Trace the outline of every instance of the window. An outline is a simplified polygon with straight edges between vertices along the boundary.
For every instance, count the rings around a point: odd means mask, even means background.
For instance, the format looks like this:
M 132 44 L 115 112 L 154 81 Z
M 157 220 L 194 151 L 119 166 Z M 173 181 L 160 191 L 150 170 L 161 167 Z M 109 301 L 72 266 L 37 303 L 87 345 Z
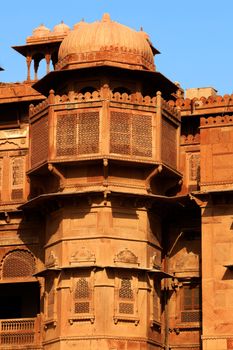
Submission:
M 12 201 L 21 201 L 24 199 L 25 177 L 26 179 L 25 173 L 26 169 L 25 168 L 25 156 L 20 155 L 21 151 L 8 151 L 4 152 L 1 152 L 0 157 L 0 200 L 5 202 Z
M 119 302 L 119 314 L 124 314 L 133 315 L 134 313 L 134 293 L 132 287 L 132 282 L 130 278 L 122 278 L 120 282 L 119 295 L 118 294 Z
M 2 272 L 2 279 L 13 278 L 21 278 L 25 279 L 26 277 L 31 278 L 32 276 L 35 272 L 36 267 L 35 262 L 35 260 L 33 256 L 30 252 L 26 250 L 22 250 L 18 249 L 19 250 L 15 250 L 8 253 L 3 260 L 1 268 Z
M 152 157 L 152 119 L 150 115 L 134 115 L 130 113 L 121 112 L 117 111 L 112 111 L 110 119 L 110 153 L 121 154 L 142 157 Z
M 23 198 L 23 194 L 24 176 L 25 172 L 24 165 L 24 159 L 21 157 L 15 157 L 11 159 L 11 186 L 12 184 L 11 193 L 11 199 L 14 200 L 19 200 Z
M 182 293 L 181 314 L 181 322 L 184 323 L 195 322 L 199 322 L 201 319 L 201 315 L 200 294 L 200 286 L 199 284 L 193 285 L 195 284 L 191 284 L 189 285 L 184 285 Z
M 79 112 L 81 113 L 72 112 L 65 114 L 57 114 L 56 137 L 56 153 L 57 157 L 76 157 L 77 155 L 94 154 L 99 152 L 99 111 L 94 111 L 90 112 Z
M 115 278 L 115 301 L 114 318 L 114 322 L 118 324 L 118 321 L 126 321 L 133 322 L 137 325 L 139 321 L 138 319 L 137 298 L 137 278 L 131 274 L 123 273 L 125 274 Z
M 76 273 L 72 279 L 71 298 L 71 314 L 69 320 L 70 324 L 76 321 L 89 320 L 92 324 L 94 321 L 94 289 L 93 291 L 94 271 L 84 271 L 77 274 Z
M 89 314 L 90 312 L 90 299 L 91 293 L 89 284 L 86 278 L 80 278 L 78 279 L 77 279 L 74 292 L 74 313 L 77 314 Z

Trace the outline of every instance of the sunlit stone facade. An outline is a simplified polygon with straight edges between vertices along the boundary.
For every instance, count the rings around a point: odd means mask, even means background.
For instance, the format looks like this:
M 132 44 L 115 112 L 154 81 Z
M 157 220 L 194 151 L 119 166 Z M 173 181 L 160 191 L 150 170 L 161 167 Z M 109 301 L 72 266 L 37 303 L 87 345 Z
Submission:
M 93 23 L 78 22 L 72 29 L 62 22 L 51 30 L 42 25 L 35 29 L 24 45 L 13 47 L 26 58 L 27 78 L 24 83 L 0 83 L 0 349 L 27 349 L 66 350 L 71 349 L 100 350 L 188 350 L 233 350 L 233 239 L 232 235 L 233 223 L 233 95 L 218 96 L 213 88 L 190 89 L 185 93 L 179 85 L 172 82 L 156 70 L 153 57 L 160 52 L 152 44 L 147 33 L 135 30 L 113 21 L 107 13 L 101 20 Z M 46 62 L 46 73 L 42 79 L 38 79 L 39 64 L 43 58 Z

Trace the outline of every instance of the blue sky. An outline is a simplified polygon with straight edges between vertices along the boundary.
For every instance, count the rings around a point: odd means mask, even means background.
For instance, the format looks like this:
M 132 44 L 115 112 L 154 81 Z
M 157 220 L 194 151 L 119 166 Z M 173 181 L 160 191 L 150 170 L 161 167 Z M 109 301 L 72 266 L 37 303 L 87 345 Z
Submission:
M 27 36 L 31 35 L 34 28 L 42 23 L 51 29 L 62 20 L 71 27 L 82 19 L 89 22 L 101 19 L 103 12 L 109 12 L 112 19 L 138 30 L 142 27 L 149 35 L 155 47 L 160 51 L 161 55 L 156 56 L 155 62 L 158 70 L 173 81 L 179 81 L 183 88 L 202 87 L 212 86 L 217 89 L 219 94 L 233 94 L 233 0 L 218 0 L 182 0 L 178 1 L 170 0 L 140 0 L 74 0 L 64 1 L 44 0 L 32 1 L 27 0 L 15 1 L 9 0 L 0 2 L 0 65 L 6 70 L 0 73 L 0 82 L 23 81 L 26 76 L 26 66 L 24 57 L 13 50 L 11 46 L 24 44 Z

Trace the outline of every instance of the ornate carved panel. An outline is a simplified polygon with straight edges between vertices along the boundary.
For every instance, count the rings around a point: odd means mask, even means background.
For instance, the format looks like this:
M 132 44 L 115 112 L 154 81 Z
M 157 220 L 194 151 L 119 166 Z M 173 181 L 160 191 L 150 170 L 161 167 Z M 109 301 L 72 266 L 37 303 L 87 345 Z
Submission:
M 74 275 L 73 279 L 72 288 L 71 293 L 72 291 L 72 299 L 71 314 L 69 320 L 71 324 L 78 321 L 89 320 L 92 324 L 94 321 L 94 287 L 93 289 L 94 272 L 89 271 L 85 270 Z
M 136 115 L 129 113 L 114 111 L 111 112 L 110 129 L 110 152 L 113 153 L 127 155 L 131 155 L 143 157 L 152 157 L 152 117 L 148 115 Z
M 1 270 L 2 279 L 13 278 L 18 278 L 33 277 L 31 276 L 35 273 L 36 267 L 35 260 L 33 256 L 30 252 L 26 250 L 19 249 L 10 252 L 5 256 L 2 262 L 1 267 L 2 272 Z
M 162 150 L 162 160 L 172 167 L 176 168 L 177 162 L 177 130 L 174 124 L 173 124 L 167 119 L 163 118 L 162 121 L 162 140 L 161 144 Z
M 195 182 L 200 180 L 200 154 L 198 153 L 194 153 L 190 155 L 189 160 L 189 181 Z
M 70 265 L 73 265 L 85 263 L 93 263 L 96 261 L 95 254 L 93 253 L 85 247 L 82 247 L 77 251 L 73 253 L 70 259 Z
M 16 157 L 11 159 L 11 182 L 12 180 L 11 187 L 11 199 L 14 200 L 18 200 L 23 199 L 24 182 L 25 174 L 25 162 L 23 157 Z
M 138 317 L 137 294 L 137 278 L 136 278 L 128 273 L 124 272 L 116 278 L 115 295 L 115 301 L 114 320 L 115 324 L 120 321 L 129 322 L 134 322 L 136 326 L 139 321 Z
M 56 148 L 57 156 L 71 156 L 76 155 L 77 151 L 77 121 L 78 123 L 77 113 L 72 113 L 70 114 L 62 115 L 58 115 L 57 118 L 56 140 Z
M 99 111 L 94 111 L 92 112 L 84 112 L 78 113 L 60 114 L 57 116 L 56 137 L 56 153 L 57 157 L 64 157 L 75 156 L 85 154 L 93 154 L 99 152 Z
M 48 129 L 48 118 L 47 116 L 38 120 L 34 123 L 31 126 L 31 165 L 32 167 L 46 160 L 47 160 L 48 156 L 49 140 Z
M 115 256 L 114 261 L 115 262 L 117 262 L 129 264 L 137 264 L 138 266 L 138 257 L 132 252 L 126 248 L 127 249 L 125 249 L 121 251 Z
M 81 154 L 87 154 L 98 153 L 99 151 L 99 113 L 97 112 L 85 112 L 79 114 L 79 118 L 78 139 L 78 153 Z

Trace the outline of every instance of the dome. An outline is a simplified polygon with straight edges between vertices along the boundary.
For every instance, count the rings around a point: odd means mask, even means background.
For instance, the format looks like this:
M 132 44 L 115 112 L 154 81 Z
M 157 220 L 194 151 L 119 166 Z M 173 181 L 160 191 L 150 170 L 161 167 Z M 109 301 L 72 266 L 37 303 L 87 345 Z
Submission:
M 72 66 L 75 67 L 78 65 L 89 65 L 104 62 L 111 65 L 124 66 L 128 68 L 154 70 L 154 59 L 151 47 L 146 36 L 126 26 L 111 20 L 109 14 L 104 14 L 102 19 L 103 20 L 91 23 L 87 23 L 83 21 L 76 24 L 73 29 L 61 43 L 58 55 L 59 60 L 58 62 L 57 69 L 67 68 Z
M 70 27 L 63 22 L 64 21 L 60 21 L 62 22 L 54 26 L 53 31 L 53 33 L 58 35 L 59 34 L 65 34 L 69 32 L 70 31 Z
M 46 36 L 50 33 L 50 29 L 45 26 L 42 24 L 33 30 L 33 35 L 31 36 L 36 37 L 41 37 Z

